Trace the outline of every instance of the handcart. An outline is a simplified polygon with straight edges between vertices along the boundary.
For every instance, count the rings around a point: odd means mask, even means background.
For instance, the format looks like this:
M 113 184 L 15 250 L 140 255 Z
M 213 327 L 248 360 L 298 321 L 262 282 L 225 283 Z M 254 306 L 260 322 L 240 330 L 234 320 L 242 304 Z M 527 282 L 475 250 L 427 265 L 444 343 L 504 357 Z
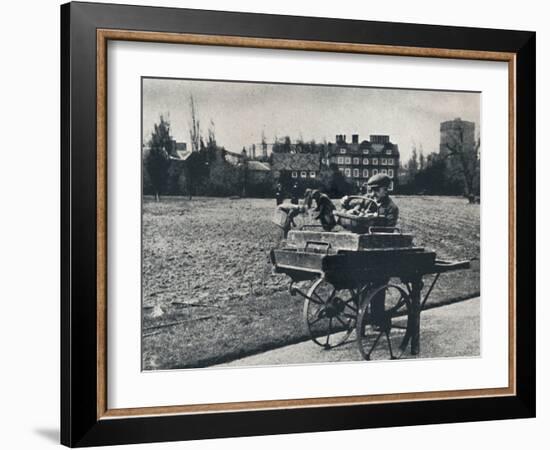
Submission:
M 410 354 L 417 355 L 420 349 L 420 315 L 441 273 L 470 268 L 470 261 L 444 261 L 436 258 L 436 253 L 421 247 L 413 246 L 413 235 L 402 233 L 399 228 L 370 227 L 357 223 L 361 218 L 343 217 L 350 222 L 348 228 L 363 229 L 364 233 L 355 233 L 345 230 L 341 232 L 328 232 L 306 229 L 290 231 L 283 246 L 271 250 L 270 256 L 275 272 L 287 274 L 291 278 L 290 293 L 304 297 L 303 320 L 312 341 L 327 349 L 334 348 L 348 341 L 354 332 L 359 350 L 364 359 L 395 359 L 403 357 L 410 343 Z M 424 275 L 435 274 L 426 292 L 422 297 Z

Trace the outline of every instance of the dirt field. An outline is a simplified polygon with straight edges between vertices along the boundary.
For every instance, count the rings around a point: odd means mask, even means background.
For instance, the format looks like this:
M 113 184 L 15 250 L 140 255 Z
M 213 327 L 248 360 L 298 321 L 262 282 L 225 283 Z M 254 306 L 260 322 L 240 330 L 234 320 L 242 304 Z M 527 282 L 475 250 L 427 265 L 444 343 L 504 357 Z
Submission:
M 205 366 L 230 360 L 307 339 L 301 320 L 302 300 L 287 293 L 288 278 L 270 273 L 269 250 L 279 242 L 280 230 L 270 221 L 275 205 L 275 200 L 199 198 L 189 201 L 183 198 L 165 198 L 159 203 L 145 198 L 143 218 L 143 317 L 143 369 L 148 370 Z M 403 231 L 415 234 L 415 244 L 435 250 L 440 259 L 469 259 L 479 255 L 479 205 L 470 205 L 462 198 L 438 197 L 393 197 L 400 210 L 399 225 Z M 479 266 L 475 264 L 472 270 L 443 275 L 431 298 L 432 303 L 479 295 Z

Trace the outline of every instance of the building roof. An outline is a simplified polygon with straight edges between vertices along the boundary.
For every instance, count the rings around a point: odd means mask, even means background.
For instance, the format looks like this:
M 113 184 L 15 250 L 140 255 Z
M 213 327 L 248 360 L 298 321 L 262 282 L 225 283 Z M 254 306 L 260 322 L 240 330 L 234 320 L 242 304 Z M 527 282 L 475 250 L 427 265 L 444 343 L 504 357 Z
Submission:
M 320 167 L 320 153 L 273 153 L 272 166 L 273 170 L 278 171 L 319 171 Z
M 244 158 L 244 154 L 243 156 L 242 152 L 238 153 L 225 149 L 225 154 L 230 157 L 237 158 L 241 159 Z
M 368 154 L 372 156 L 383 155 L 388 155 L 386 150 L 391 150 L 391 156 L 399 157 L 399 152 L 398 145 L 390 142 L 384 143 L 373 143 L 365 140 L 361 142 L 361 144 L 342 143 L 335 145 L 331 145 L 330 155 L 339 155 L 341 148 L 346 147 L 346 155 L 363 155 L 363 150 L 367 149 L 369 152 Z
M 258 161 L 250 160 L 252 161 L 248 161 L 248 170 L 254 171 L 269 172 L 271 169 L 268 163 L 266 163 Z

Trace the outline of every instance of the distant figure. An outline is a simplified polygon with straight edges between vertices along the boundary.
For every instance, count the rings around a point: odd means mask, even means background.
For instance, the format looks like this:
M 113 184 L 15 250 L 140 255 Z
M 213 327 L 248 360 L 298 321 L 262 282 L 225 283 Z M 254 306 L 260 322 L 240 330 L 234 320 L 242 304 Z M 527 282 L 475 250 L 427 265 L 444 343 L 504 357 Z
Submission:
M 316 202 L 316 206 L 315 211 L 318 211 L 319 213 L 315 219 L 319 219 L 321 223 L 323 230 L 327 231 L 331 231 L 336 225 L 336 220 L 333 213 L 336 209 L 334 205 L 330 199 L 326 194 L 322 193 L 318 190 L 314 190 L 311 196 Z
M 276 204 L 277 206 L 283 203 L 284 199 L 284 196 L 281 183 L 277 183 L 276 189 L 275 192 Z
M 291 190 L 291 203 L 296 205 L 299 203 L 298 190 L 298 184 L 299 183 L 295 182 L 292 187 Z
M 302 207 L 296 206 L 289 207 L 288 203 L 287 205 L 280 205 L 279 208 L 287 213 L 285 221 L 282 227 L 283 233 L 283 237 L 286 239 L 289 231 L 293 228 L 297 228 L 297 225 L 294 220 L 299 214 L 303 213 Z
M 307 188 L 304 193 L 304 197 L 303 204 L 308 210 L 312 208 L 313 195 L 316 190 L 313 190 L 309 188 Z

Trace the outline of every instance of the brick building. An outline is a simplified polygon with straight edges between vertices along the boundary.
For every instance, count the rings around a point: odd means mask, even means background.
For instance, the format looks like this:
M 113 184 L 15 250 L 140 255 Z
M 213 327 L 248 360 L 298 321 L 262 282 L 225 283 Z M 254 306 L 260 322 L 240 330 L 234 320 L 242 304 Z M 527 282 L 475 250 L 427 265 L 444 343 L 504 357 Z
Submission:
M 320 153 L 272 153 L 272 168 L 275 179 L 278 179 L 287 175 L 294 179 L 315 179 L 319 177 L 320 169 Z
M 389 190 L 394 190 L 398 174 L 400 153 L 397 145 L 390 142 L 388 135 L 370 135 L 370 140 L 364 140 L 359 143 L 359 134 L 352 134 L 352 142 L 346 142 L 346 135 L 336 135 L 336 143 L 329 145 L 328 158 L 325 159 L 325 163 L 331 164 L 335 164 L 345 177 L 359 186 L 366 182 L 370 177 L 379 173 L 387 174 L 392 180 Z

